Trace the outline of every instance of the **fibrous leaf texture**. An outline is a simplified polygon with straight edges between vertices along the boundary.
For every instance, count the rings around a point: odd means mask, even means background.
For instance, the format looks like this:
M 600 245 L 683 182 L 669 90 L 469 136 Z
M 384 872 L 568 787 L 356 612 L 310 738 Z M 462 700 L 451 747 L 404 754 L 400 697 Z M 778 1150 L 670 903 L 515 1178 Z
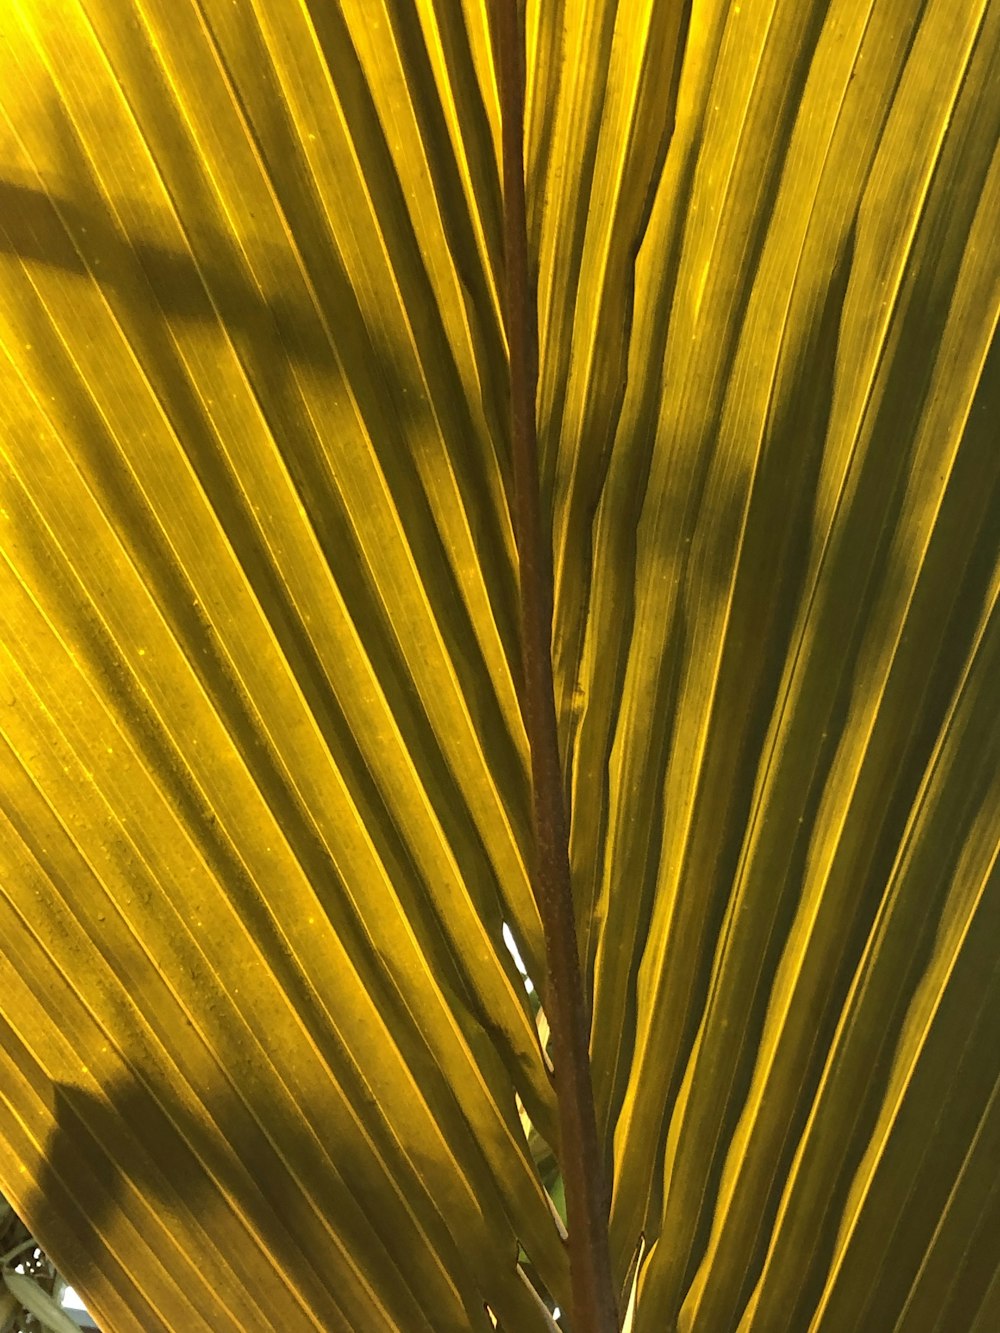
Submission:
M 0 16 L 0 1188 L 112 1333 L 486 1333 L 544 1333 L 569 1300 L 566 1246 L 523 1127 L 557 1148 L 555 1099 L 528 994 L 501 937 L 504 923 L 543 992 L 545 953 L 535 899 L 512 498 L 495 15 L 484 0 L 7 0 Z M 598 1127 L 613 1185 L 610 1250 L 624 1311 L 636 1253 L 633 1333 L 989 1333 L 1000 1325 L 1000 618 L 1000 376 L 994 341 L 1000 302 L 1000 4 L 982 0 L 529 0 L 525 7 L 527 237 L 537 299 L 539 484 L 554 568 L 552 658 Z

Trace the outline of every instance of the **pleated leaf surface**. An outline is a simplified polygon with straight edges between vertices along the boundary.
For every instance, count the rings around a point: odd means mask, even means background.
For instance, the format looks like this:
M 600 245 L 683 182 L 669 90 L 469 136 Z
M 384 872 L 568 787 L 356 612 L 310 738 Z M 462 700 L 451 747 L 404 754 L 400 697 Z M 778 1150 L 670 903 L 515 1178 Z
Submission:
M 0 1187 L 107 1330 L 545 1331 L 569 1300 L 566 1246 L 524 1130 L 525 1119 L 558 1151 L 554 1094 L 529 997 L 502 937 L 505 922 L 540 990 L 545 950 L 532 892 L 528 745 L 521 716 L 495 54 L 486 0 L 17 0 L 0 8 L 0 796 Z M 538 306 L 540 483 L 555 556 L 554 666 L 599 1125 L 614 1183 L 610 1241 L 623 1295 L 635 1278 L 633 1333 L 990 1333 L 1000 1315 L 1000 618 L 1000 380 L 994 340 L 1000 303 L 1000 6 L 987 0 L 533 0 L 525 6 L 528 229 Z

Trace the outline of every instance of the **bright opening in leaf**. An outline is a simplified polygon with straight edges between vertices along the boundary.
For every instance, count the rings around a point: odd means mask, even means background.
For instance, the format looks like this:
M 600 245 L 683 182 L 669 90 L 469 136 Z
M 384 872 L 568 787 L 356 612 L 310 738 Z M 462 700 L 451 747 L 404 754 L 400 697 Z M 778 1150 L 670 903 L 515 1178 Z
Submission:
M 531 995 L 535 989 L 534 984 L 528 975 L 522 958 L 516 944 L 509 925 L 505 922 L 502 928 L 504 942 L 518 970 L 524 979 L 525 990 Z

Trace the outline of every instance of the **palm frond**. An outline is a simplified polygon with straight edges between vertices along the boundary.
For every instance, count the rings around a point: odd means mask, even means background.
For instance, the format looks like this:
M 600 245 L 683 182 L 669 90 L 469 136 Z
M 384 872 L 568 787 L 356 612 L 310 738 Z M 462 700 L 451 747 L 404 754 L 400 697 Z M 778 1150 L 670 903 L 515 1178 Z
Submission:
M 539 986 L 546 969 L 533 869 L 514 534 L 495 29 L 487 0 L 23 0 L 0 9 L 0 518 L 2 528 L 0 1186 L 105 1328 L 117 1330 L 548 1330 L 570 1293 L 563 1229 L 534 1159 L 559 1148 L 555 1099 L 531 1004 L 502 936 L 505 923 Z M 997 1317 L 1000 845 L 998 542 L 1000 6 L 981 0 L 663 0 L 640 4 L 533 0 L 525 6 L 528 226 L 539 319 L 541 488 L 555 566 L 554 671 L 598 1122 L 614 1183 L 610 1247 L 622 1295 L 638 1262 L 633 1332 L 986 1333 Z

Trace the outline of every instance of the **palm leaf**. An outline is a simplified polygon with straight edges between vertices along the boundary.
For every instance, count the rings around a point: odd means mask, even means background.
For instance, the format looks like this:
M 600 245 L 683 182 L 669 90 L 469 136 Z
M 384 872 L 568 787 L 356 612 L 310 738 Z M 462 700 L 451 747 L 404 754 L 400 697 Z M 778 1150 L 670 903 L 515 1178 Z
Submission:
M 495 14 L 485 2 L 417 0 L 21 0 L 0 10 L 0 386 L 3 548 L 0 1187 L 107 1329 L 544 1330 L 570 1298 L 566 1247 L 522 1120 L 558 1150 L 556 1105 L 532 1007 L 501 934 L 505 922 L 539 986 L 546 957 L 536 904 L 513 525 Z M 998 1314 L 998 930 L 998 411 L 1000 6 L 947 0 L 667 0 L 635 5 L 537 0 L 525 8 L 528 232 L 538 306 L 541 494 L 554 557 L 553 663 L 598 1124 L 614 1185 L 609 1238 L 622 1297 L 639 1253 L 633 1330 L 989 1331 Z

